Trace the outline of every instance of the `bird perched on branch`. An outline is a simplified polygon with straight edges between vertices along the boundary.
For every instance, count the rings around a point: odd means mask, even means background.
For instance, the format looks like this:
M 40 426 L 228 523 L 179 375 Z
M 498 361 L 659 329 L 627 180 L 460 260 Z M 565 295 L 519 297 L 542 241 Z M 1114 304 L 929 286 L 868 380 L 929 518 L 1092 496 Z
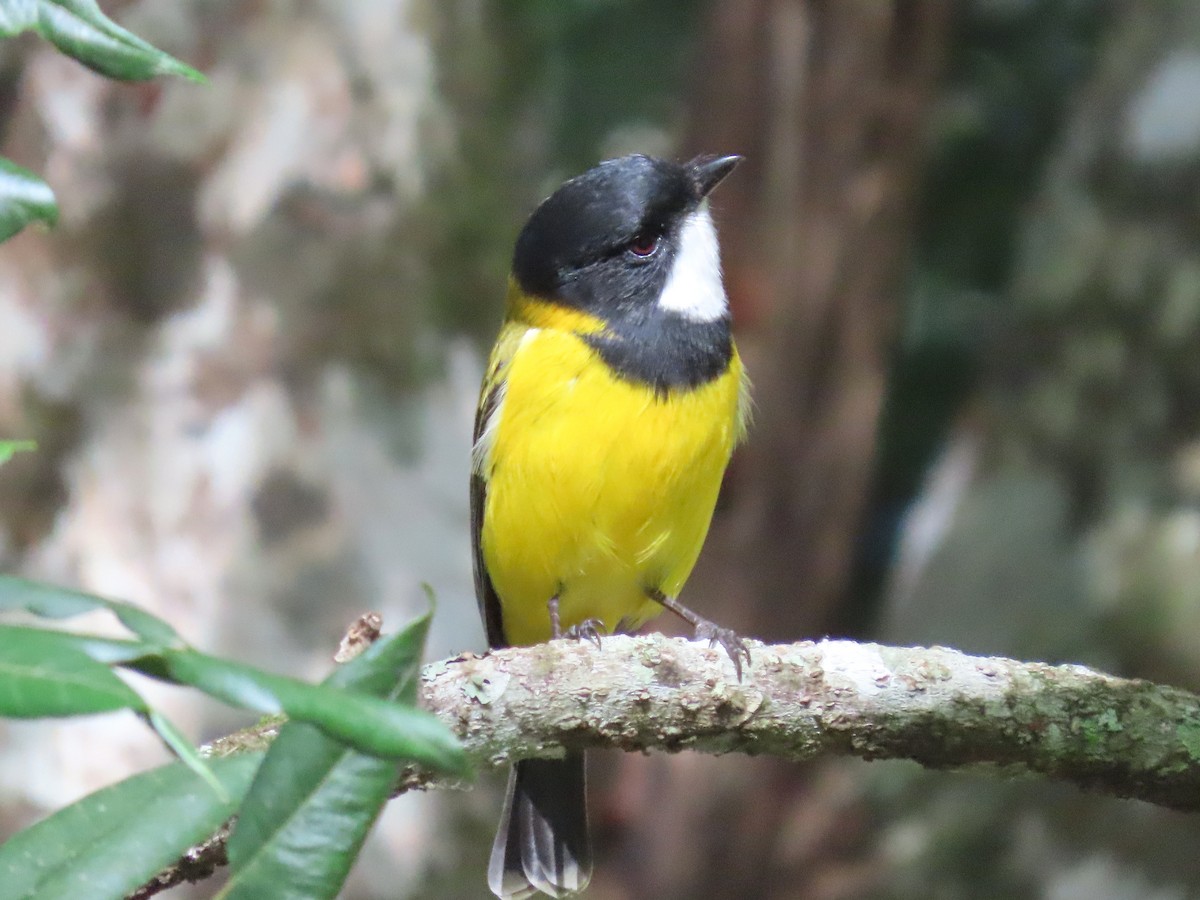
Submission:
M 534 211 L 516 242 L 504 324 L 489 359 L 473 432 L 471 500 L 475 585 L 490 647 L 525 645 L 567 635 L 588 638 L 634 628 L 667 608 L 691 623 L 697 636 L 725 646 L 739 674 L 748 652 L 737 635 L 697 615 L 676 599 L 700 554 L 729 457 L 745 430 L 749 386 L 733 340 L 708 196 L 741 157 L 702 158 L 683 164 L 637 155 L 608 161 L 565 183 Z M 489 868 L 489 886 L 498 897 L 566 896 L 585 888 L 591 873 L 583 754 L 558 759 L 521 761 L 514 768 Z

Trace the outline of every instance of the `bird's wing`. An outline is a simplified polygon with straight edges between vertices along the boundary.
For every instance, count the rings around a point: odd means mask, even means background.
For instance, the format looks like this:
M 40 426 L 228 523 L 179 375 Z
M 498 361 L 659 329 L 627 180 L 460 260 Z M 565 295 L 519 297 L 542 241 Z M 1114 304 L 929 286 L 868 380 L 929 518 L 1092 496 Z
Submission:
M 508 370 L 530 328 L 523 323 L 508 322 L 502 329 L 489 359 L 475 418 L 471 459 L 470 504 L 471 533 L 475 588 L 489 647 L 506 647 L 500 603 L 484 561 L 481 540 L 487 495 L 487 488 L 493 463 L 492 455 L 495 431 L 498 426 L 507 387 Z

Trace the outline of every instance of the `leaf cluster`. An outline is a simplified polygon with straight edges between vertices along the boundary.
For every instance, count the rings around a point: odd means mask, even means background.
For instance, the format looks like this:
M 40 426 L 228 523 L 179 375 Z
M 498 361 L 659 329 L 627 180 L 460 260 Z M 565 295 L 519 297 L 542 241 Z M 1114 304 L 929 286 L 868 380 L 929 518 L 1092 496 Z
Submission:
M 237 820 L 227 845 L 232 876 L 219 897 L 335 897 L 390 791 L 400 762 L 415 762 L 449 774 L 466 775 L 467 759 L 451 733 L 432 715 L 415 707 L 419 666 L 430 615 L 426 614 L 400 632 L 378 640 L 319 684 L 310 684 L 209 655 L 189 646 L 168 623 L 133 605 L 0 575 L 0 615 L 19 616 L 36 624 L 0 624 L 0 716 L 11 718 L 62 717 L 131 710 L 148 723 L 179 760 L 107 787 L 35 824 L 0 845 L 0 881 L 7 897 L 37 900 L 59 897 L 124 898 L 233 817 Z M 268 750 L 215 757 L 198 750 L 119 675 L 123 669 L 196 689 L 236 707 L 288 718 Z M 50 628 L 53 621 L 99 611 L 114 615 L 129 636 L 110 638 Z

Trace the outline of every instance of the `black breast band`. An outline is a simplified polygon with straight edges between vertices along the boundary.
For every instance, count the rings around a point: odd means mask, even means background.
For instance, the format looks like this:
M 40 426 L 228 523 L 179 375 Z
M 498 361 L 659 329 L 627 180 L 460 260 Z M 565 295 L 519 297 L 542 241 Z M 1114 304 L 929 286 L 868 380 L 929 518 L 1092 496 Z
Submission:
M 727 371 L 732 356 L 733 346 L 728 318 L 708 322 L 696 322 L 673 313 L 657 311 L 637 322 L 612 321 L 604 332 L 580 335 L 620 377 L 649 385 L 660 398 L 673 390 L 694 389 L 719 377 Z

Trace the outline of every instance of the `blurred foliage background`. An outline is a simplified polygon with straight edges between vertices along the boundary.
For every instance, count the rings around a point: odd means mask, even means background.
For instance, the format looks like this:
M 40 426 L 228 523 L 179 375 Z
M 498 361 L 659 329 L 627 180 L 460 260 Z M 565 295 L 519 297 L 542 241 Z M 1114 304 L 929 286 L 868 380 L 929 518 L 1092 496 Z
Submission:
M 511 244 L 528 210 L 564 178 L 617 153 L 745 152 L 749 159 L 716 196 L 729 291 L 757 394 L 756 427 L 732 468 L 706 552 L 688 589 L 691 605 L 749 634 L 782 641 L 833 634 L 1091 665 L 1200 690 L 1200 6 L 1185 0 L 750 0 L 724 4 L 694 0 L 355 0 L 123 0 L 103 5 L 120 23 L 208 74 L 210 85 L 108 83 L 30 38 L 0 44 L 0 152 L 45 176 L 59 195 L 62 221 L 53 233 L 29 231 L 0 247 L 0 436 L 37 439 L 40 449 L 0 468 L 0 567 L 138 602 L 164 615 L 200 646 L 301 675 L 322 674 L 344 626 L 368 608 L 395 624 L 423 606 L 422 580 L 439 594 L 431 653 L 483 647 L 469 576 L 466 479 L 470 425 L 483 355 L 498 324 Z M 601 898 L 1183 898 L 1200 893 L 1194 819 L 1051 785 L 840 760 L 800 769 L 756 759 L 595 755 L 593 815 L 601 861 L 590 896 Z M 391 804 L 353 879 L 349 897 L 484 897 L 484 862 L 500 799 L 494 783 L 470 794 L 406 797 Z M 0 834 L 160 758 L 151 738 L 118 716 L 62 726 L 0 723 Z M 159 702 L 198 738 L 218 735 L 239 721 L 166 695 Z

